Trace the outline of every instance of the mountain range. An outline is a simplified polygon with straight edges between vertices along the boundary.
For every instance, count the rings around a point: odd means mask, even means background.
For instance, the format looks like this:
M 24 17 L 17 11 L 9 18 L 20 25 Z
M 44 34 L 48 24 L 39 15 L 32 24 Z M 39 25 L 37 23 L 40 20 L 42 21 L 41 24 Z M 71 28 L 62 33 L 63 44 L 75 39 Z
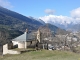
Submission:
M 22 30 L 23 31 L 25 30 L 25 28 L 28 28 L 30 31 L 31 29 L 37 29 L 38 26 L 43 25 L 42 23 L 40 23 L 39 21 L 31 19 L 16 12 L 14 12 L 4 8 L 6 8 L 0 7 L 0 25 L 7 25 L 3 28 L 8 27 L 8 26 L 13 28 L 10 28 L 10 29 L 18 29 L 18 30 Z M 24 27 L 21 27 L 24 26 Z M 8 29 L 9 29 L 9 28 Z
M 9 39 L 17 37 L 17 36 L 23 34 L 21 33 L 25 32 L 26 28 L 30 31 L 28 32 L 33 31 L 39 30 L 37 29 L 40 28 L 44 30 L 45 28 L 46 27 L 52 31 L 53 32 L 55 33 L 53 34 L 64 34 L 66 32 L 67 34 L 67 31 L 58 27 L 51 24 L 45 23 L 43 20 L 29 16 L 27 17 L 21 14 L 10 10 L 2 7 L 0 5 L 0 30 L 1 32 L 3 28 L 4 30 L 4 31 L 9 33 L 10 36 L 8 37 Z
M 67 21 L 63 20 L 65 21 L 62 21 L 58 20 L 60 21 L 55 21 L 55 18 L 53 21 L 49 21 L 47 22 L 58 27 L 66 30 L 69 31 L 73 32 L 80 31 L 80 26 L 79 28 L 80 24 L 80 21 L 79 20 L 74 22 L 75 21 Z

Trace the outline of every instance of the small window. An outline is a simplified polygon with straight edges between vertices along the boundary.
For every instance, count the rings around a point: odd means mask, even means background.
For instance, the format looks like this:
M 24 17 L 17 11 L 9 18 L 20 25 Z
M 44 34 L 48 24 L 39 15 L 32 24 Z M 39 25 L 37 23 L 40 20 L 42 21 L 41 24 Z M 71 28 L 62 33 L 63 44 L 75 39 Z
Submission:
M 32 40 L 31 43 L 32 45 Z

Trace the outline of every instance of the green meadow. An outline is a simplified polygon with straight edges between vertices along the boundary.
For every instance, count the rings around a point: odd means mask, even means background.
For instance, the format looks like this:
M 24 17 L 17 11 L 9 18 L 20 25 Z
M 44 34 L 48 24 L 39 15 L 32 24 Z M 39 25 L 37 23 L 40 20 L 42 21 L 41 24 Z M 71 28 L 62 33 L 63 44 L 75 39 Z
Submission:
M 42 51 L 38 50 L 40 51 L 31 51 L 25 52 L 21 54 L 17 55 L 8 55 L 8 54 L 2 57 L 0 57 L 0 60 L 80 60 L 80 54 L 75 53 L 66 51 L 56 51 L 55 49 L 55 51 L 41 50 Z

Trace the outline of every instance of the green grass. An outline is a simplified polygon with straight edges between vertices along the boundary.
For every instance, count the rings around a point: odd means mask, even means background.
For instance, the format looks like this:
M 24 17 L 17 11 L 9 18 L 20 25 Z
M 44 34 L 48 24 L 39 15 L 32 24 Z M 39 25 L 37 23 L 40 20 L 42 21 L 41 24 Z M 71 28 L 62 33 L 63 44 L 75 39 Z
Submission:
M 74 52 L 61 51 L 53 51 L 44 50 L 40 51 L 32 51 L 23 53 L 19 55 L 6 55 L 2 58 L 0 58 L 0 60 L 80 60 L 80 54 L 72 53 Z
M 16 49 L 12 49 L 12 50 L 17 51 L 23 51 L 28 50 L 23 48 L 23 49 L 14 48 Z

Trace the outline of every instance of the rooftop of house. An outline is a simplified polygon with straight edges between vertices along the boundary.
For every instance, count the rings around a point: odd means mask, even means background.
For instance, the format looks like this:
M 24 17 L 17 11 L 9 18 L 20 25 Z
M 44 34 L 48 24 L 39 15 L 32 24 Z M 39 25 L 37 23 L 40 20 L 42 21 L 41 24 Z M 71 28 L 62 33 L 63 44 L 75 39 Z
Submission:
M 14 41 L 31 41 L 36 39 L 36 35 L 32 32 L 33 33 L 29 33 L 25 32 L 25 33 L 11 40 Z

